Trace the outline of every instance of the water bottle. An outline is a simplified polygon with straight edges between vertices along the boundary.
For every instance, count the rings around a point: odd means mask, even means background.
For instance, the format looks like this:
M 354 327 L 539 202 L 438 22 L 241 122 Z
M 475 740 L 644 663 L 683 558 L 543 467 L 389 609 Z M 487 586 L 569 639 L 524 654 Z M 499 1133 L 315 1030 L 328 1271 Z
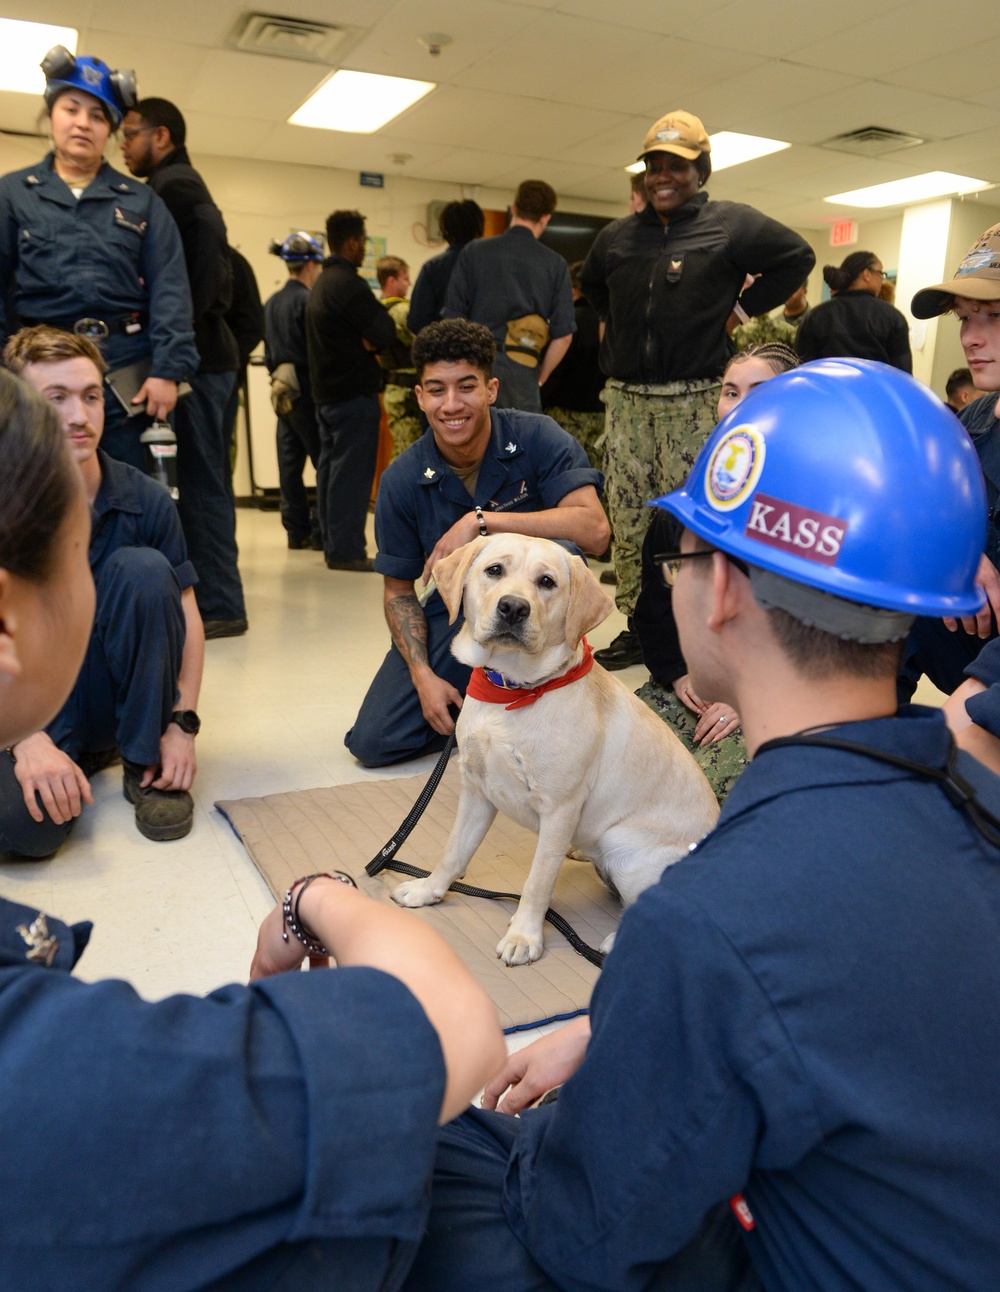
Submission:
M 145 469 L 147 474 L 165 488 L 175 502 L 180 498 L 177 482 L 177 438 L 172 428 L 167 421 L 153 421 L 149 427 L 141 434 L 140 441 L 145 447 Z

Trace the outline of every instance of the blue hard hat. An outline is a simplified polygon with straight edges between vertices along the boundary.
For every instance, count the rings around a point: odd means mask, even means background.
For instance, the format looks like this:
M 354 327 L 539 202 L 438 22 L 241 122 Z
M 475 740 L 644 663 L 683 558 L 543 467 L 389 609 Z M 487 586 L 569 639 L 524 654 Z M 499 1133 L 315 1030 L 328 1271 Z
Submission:
M 100 59 L 89 56 L 74 57 L 64 46 L 56 46 L 48 52 L 40 65 L 46 78 L 45 101 L 50 110 L 60 94 L 70 89 L 82 90 L 98 99 L 104 108 L 114 130 L 119 127 L 125 113 L 138 103 L 138 91 L 134 72 L 130 70 L 113 71 Z
M 950 616 L 974 613 L 985 603 L 975 578 L 984 545 L 987 511 L 982 470 L 970 439 L 952 412 L 912 377 L 886 365 L 868 360 L 828 359 L 807 363 L 756 388 L 717 425 L 682 487 L 654 501 L 705 541 L 750 565 L 848 601 L 913 615 Z
M 321 262 L 324 258 L 323 246 L 318 238 L 303 231 L 292 234 L 280 244 L 275 240 L 271 243 L 270 252 L 278 256 L 287 263 L 305 263 L 311 261 Z

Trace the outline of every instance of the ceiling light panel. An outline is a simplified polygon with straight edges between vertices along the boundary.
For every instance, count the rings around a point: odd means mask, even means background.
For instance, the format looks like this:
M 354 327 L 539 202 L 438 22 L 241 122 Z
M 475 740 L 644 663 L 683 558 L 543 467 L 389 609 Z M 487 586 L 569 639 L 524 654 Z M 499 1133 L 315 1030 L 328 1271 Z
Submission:
M 828 196 L 824 198 L 824 202 L 867 208 L 876 208 L 903 205 L 938 197 L 960 195 L 979 191 L 992 187 L 990 182 L 946 172 L 935 171 L 919 175 Z
M 49 50 L 57 45 L 63 45 L 75 54 L 77 46 L 78 33 L 76 29 L 10 19 L 0 19 L 0 90 L 42 95 L 45 87 L 45 79 L 39 65 Z
M 289 119 L 289 124 L 352 133 L 373 133 L 425 96 L 436 87 L 436 83 L 353 71 L 339 70 L 322 83 Z

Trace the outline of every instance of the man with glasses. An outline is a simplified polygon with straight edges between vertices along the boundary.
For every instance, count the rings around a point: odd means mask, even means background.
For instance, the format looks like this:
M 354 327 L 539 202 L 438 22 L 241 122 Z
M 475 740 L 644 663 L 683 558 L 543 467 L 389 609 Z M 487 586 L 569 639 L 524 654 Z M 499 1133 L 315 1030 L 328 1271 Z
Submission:
M 1000 780 L 954 746 L 940 710 L 895 707 L 895 672 L 913 614 L 973 613 L 983 600 L 975 580 L 986 500 L 974 451 L 951 413 L 907 375 L 844 360 L 776 376 L 721 422 L 680 488 L 656 501 L 683 524 L 679 551 L 661 555 L 694 685 L 739 709 L 753 761 L 728 796 L 716 829 L 629 908 L 593 994 L 590 1013 L 515 1054 L 485 1089 L 483 1103 L 441 1130 L 428 1231 L 404 1292 L 585 1292 L 762 1292 L 921 1291 L 992 1287 L 999 1264 L 1000 1123 L 995 1114 L 1000 1055 Z M 898 506 L 898 480 L 906 480 L 906 506 Z M 556 1086 L 558 1099 L 532 1107 Z
M 175 414 L 178 443 L 178 510 L 199 579 L 196 593 L 207 639 L 238 635 L 247 632 L 246 608 L 239 568 L 226 413 L 240 361 L 239 346 L 224 316 L 232 303 L 232 272 L 224 220 L 199 173 L 191 166 L 186 147 L 186 124 L 180 111 L 166 99 L 148 98 L 140 101 L 124 117 L 121 151 L 131 174 L 144 178 L 168 207 L 180 231 L 192 296 L 195 342 L 201 362 L 188 394 L 179 401 Z

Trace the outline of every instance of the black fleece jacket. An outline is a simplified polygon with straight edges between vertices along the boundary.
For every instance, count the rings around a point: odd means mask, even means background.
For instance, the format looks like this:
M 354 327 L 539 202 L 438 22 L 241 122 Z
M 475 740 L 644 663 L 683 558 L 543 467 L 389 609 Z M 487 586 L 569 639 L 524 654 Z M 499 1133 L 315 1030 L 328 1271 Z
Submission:
M 720 376 L 733 350 L 724 326 L 748 274 L 760 275 L 739 299 L 750 317 L 763 314 L 785 301 L 806 279 L 816 260 L 812 249 L 797 233 L 747 205 L 725 201 L 710 202 L 706 193 L 699 193 L 662 224 L 652 207 L 609 224 L 597 236 L 581 274 L 581 289 L 607 324 L 599 361 L 606 375 L 630 383 L 662 383 Z

